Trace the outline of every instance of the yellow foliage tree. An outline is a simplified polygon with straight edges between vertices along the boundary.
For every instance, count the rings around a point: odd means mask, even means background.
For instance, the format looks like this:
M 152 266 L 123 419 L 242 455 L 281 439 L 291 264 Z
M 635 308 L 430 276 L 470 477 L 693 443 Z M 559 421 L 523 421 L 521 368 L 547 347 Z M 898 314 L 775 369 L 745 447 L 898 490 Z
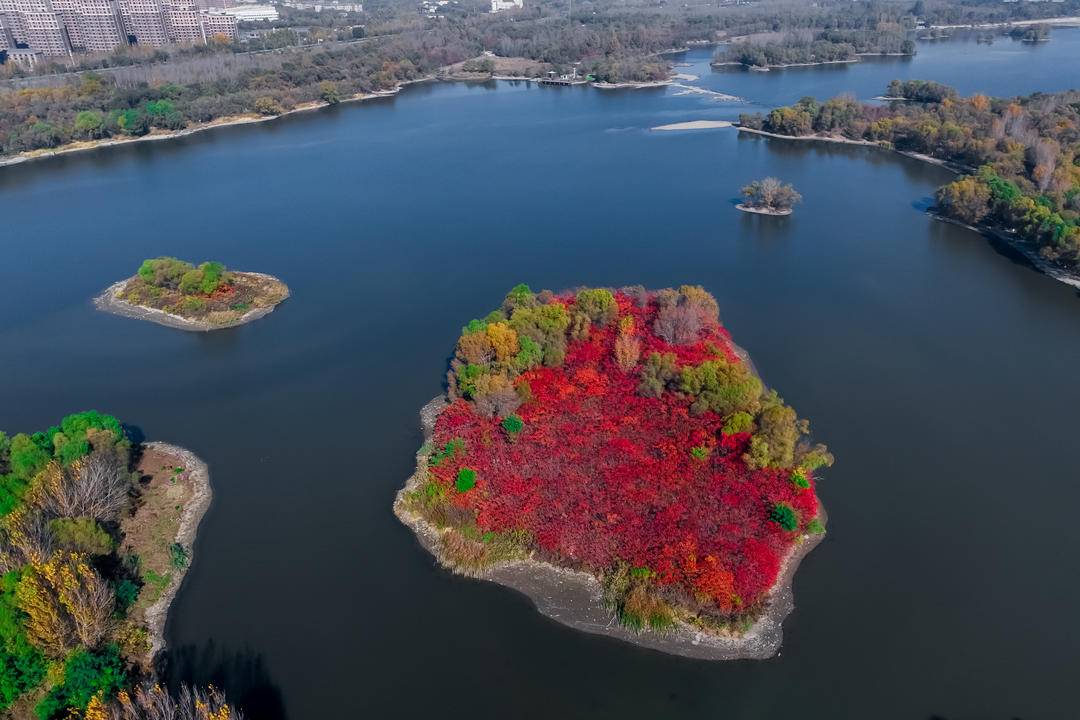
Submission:
M 31 564 L 17 586 L 16 597 L 19 607 L 27 614 L 26 631 L 29 639 L 51 657 L 60 658 L 76 646 L 95 647 L 101 643 L 111 629 L 115 600 L 112 590 L 88 563 L 85 556 L 78 553 L 57 552 L 47 562 Z
M 516 332 L 506 322 L 495 322 L 487 325 L 486 334 L 494 350 L 497 362 L 502 363 L 510 362 L 520 350 L 519 340 Z

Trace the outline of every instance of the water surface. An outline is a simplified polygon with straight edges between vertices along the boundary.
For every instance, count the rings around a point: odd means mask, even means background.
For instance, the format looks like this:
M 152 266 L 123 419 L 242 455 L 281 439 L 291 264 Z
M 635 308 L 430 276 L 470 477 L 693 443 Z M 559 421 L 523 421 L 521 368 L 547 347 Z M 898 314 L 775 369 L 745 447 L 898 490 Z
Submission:
M 257 718 L 791 718 L 1065 718 L 1075 711 L 1068 687 L 1080 652 L 1080 627 L 1071 608 L 1080 583 L 1070 561 L 1080 550 L 1073 517 L 1080 500 L 1074 453 L 1080 306 L 1075 292 L 1033 271 L 973 233 L 929 219 L 922 211 L 947 171 L 869 149 L 772 142 L 726 130 L 650 134 L 651 126 L 705 117 L 732 118 L 748 106 L 660 90 L 610 93 L 504 84 L 419 86 L 390 99 L 182 138 L 0 169 L 0 371 L 0 428 L 41 429 L 71 410 L 95 407 L 134 423 L 145 437 L 182 444 L 209 461 L 216 495 L 197 540 L 196 558 L 169 620 L 173 678 L 221 684 Z M 716 664 L 674 658 L 565 628 L 538 615 L 521 595 L 443 573 L 389 512 L 394 493 L 412 471 L 420 405 L 439 392 L 448 354 L 464 321 L 488 311 L 518 281 L 543 286 L 701 283 L 717 296 L 723 319 L 769 381 L 805 416 L 839 459 L 819 487 L 831 518 L 829 536 L 800 568 L 782 654 L 771 661 Z M 200 336 L 94 311 L 89 297 L 160 253 L 272 273 L 289 282 L 294 296 L 267 318 L 241 328 Z M 717 73 L 700 81 L 764 106 L 853 88 L 863 98 L 932 53 L 924 45 L 915 61 L 760 75 Z M 965 91 L 1021 92 L 993 58 L 1000 46 L 934 45 L 939 63 L 910 76 L 945 80 L 964 62 Z M 795 184 L 806 200 L 791 218 L 749 217 L 731 205 L 742 183 L 771 173 Z M 1066 31 L 1018 56 L 1026 79 L 1054 88 Z

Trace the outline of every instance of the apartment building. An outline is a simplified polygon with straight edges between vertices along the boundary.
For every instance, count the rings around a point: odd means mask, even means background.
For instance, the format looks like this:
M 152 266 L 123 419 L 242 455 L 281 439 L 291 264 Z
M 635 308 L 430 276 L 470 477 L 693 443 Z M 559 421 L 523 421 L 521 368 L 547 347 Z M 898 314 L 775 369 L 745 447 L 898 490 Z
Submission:
M 237 38 L 237 18 L 220 9 L 210 9 L 209 2 L 227 4 L 228 0 L 0 0 L 0 50 L 7 42 L 13 49 L 26 49 L 41 55 L 62 56 L 77 52 L 106 52 L 130 43 L 153 47 L 174 43 L 202 43 L 216 35 Z

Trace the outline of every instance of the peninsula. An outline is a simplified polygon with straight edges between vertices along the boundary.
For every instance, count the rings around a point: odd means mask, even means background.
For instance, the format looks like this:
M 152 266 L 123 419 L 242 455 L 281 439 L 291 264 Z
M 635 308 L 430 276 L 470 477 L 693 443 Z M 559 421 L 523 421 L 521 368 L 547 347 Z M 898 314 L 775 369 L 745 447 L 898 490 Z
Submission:
M 0 431 L 0 558 L 4 571 L 0 594 L 0 709 L 13 718 L 105 717 L 108 706 L 126 701 L 172 706 L 202 702 L 216 710 L 227 705 L 216 691 L 186 691 L 175 701 L 157 687 L 157 660 L 164 645 L 163 630 L 168 609 L 189 567 L 197 527 L 211 500 L 207 465 L 187 450 L 164 443 L 134 443 L 117 418 L 91 410 L 70 415 L 46 431 L 9 437 Z
M 233 327 L 251 322 L 268 314 L 290 295 L 289 288 L 277 278 L 262 273 L 229 271 L 219 262 L 204 262 L 197 267 L 169 256 L 144 261 L 135 276 L 115 283 L 94 300 L 99 309 L 116 314 L 150 321 L 170 327 L 192 331 L 206 331 Z
M 793 607 L 790 582 L 800 561 L 823 537 L 825 516 L 816 494 L 816 470 L 833 462 L 826 448 L 807 443 L 808 423 L 763 384 L 747 356 L 720 323 L 716 300 L 700 286 L 648 291 L 641 287 L 536 293 L 519 284 L 497 310 L 464 326 L 448 375 L 448 391 L 420 411 L 426 442 L 417 455 L 417 469 L 395 500 L 394 510 L 442 565 L 456 572 L 500 583 L 527 594 L 542 612 L 567 625 L 680 655 L 712 660 L 771 657 L 781 644 L 781 622 Z

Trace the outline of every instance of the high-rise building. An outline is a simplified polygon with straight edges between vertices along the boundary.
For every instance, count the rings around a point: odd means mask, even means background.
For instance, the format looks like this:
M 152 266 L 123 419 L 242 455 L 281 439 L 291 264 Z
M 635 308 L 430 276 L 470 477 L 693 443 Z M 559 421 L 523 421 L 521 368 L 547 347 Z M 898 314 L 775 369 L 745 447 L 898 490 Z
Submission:
M 0 50 L 7 41 L 13 48 L 24 48 L 43 55 L 65 55 L 75 52 L 106 52 L 130 43 L 154 47 L 175 43 L 201 43 L 216 35 L 237 38 L 237 21 L 220 10 L 211 10 L 203 5 L 210 2 L 228 3 L 228 0 L 0 0 Z

